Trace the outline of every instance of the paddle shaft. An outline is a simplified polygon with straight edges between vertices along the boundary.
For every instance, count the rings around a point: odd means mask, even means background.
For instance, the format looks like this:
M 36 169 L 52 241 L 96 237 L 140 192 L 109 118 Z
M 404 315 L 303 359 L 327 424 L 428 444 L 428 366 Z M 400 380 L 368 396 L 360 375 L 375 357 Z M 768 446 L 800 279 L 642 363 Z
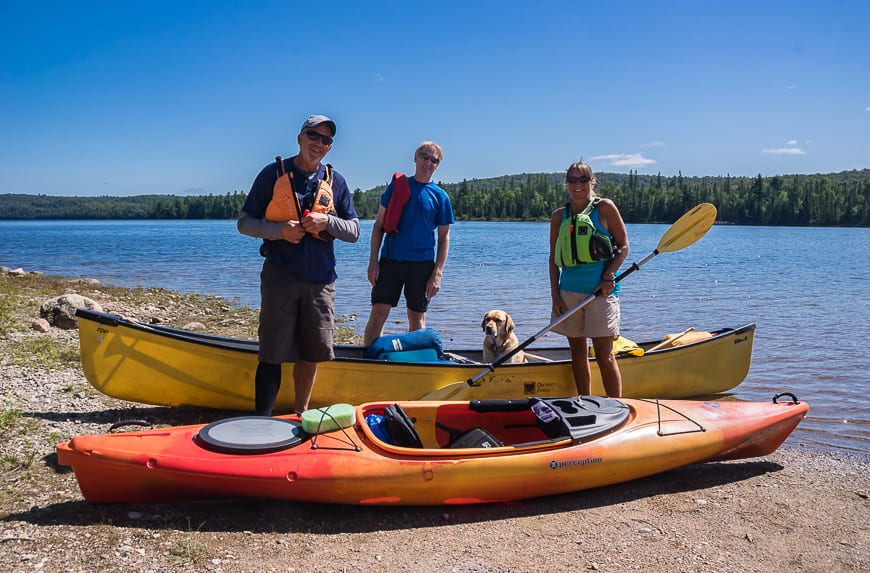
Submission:
M 572 315 L 582 308 L 586 306 L 602 293 L 597 289 L 593 294 L 588 296 L 572 307 L 529 338 L 510 351 L 501 356 L 490 364 L 480 372 L 467 380 L 466 383 L 470 386 L 475 385 L 482 377 L 491 372 L 497 367 L 507 362 L 515 355 L 539 339 L 554 328 L 566 320 Z M 656 249 L 639 262 L 633 263 L 628 269 L 615 277 L 615 282 L 619 282 L 632 273 L 638 270 L 650 260 L 659 254 L 659 250 Z

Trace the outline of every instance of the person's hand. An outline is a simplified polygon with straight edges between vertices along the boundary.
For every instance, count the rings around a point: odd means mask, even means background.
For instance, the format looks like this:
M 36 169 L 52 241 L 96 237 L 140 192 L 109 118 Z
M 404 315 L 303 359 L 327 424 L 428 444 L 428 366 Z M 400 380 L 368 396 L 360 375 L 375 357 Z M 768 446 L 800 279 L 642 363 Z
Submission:
M 557 316 L 561 316 L 567 312 L 568 307 L 560 296 L 555 296 L 553 299 L 552 310 L 553 308 L 553 313 Z
M 305 235 L 305 230 L 299 221 L 290 220 L 283 225 L 281 230 L 283 239 L 293 244 L 298 244 Z
M 309 213 L 302 218 L 301 222 L 304 229 L 307 232 L 314 235 L 319 235 L 321 232 L 326 230 L 328 219 L 328 215 L 323 213 Z
M 367 273 L 368 279 L 371 285 L 374 286 L 376 283 L 379 276 L 379 261 L 369 262 Z
M 615 288 L 616 284 L 615 280 L 602 279 L 599 283 L 597 290 L 601 290 L 601 296 L 607 297 Z
M 426 296 L 429 301 L 436 296 L 440 291 L 440 277 L 433 276 L 427 281 L 426 292 Z

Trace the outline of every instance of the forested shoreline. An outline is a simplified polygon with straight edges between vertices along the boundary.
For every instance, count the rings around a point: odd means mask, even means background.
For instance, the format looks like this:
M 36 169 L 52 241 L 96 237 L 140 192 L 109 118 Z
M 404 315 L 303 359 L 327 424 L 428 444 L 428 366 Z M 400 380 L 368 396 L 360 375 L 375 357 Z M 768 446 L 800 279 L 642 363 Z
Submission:
M 726 176 L 694 177 L 674 176 L 603 173 L 598 175 L 598 194 L 615 200 L 627 223 L 671 222 L 698 203 L 709 202 L 717 206 L 719 222 L 745 225 L 786 226 L 870 226 L 870 168 L 826 174 L 737 177 Z M 235 191 L 220 195 L 181 196 L 171 195 L 144 195 L 129 197 L 69 197 L 42 195 L 0 194 L 0 219 L 10 220 L 129 219 L 231 219 L 236 217 L 245 199 L 246 191 Z M 554 209 L 565 203 L 564 174 L 560 172 L 510 175 L 451 183 L 439 182 L 451 198 L 457 220 L 546 221 Z M 385 187 L 381 186 L 365 191 L 357 189 L 353 192 L 355 206 L 362 219 L 375 218 L 379 198 Z

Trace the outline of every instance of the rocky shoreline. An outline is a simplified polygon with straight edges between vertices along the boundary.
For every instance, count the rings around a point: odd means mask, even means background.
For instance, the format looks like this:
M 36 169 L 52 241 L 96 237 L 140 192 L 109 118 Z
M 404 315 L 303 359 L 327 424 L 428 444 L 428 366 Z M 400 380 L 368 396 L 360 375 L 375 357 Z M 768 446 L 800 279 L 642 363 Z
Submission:
M 576 571 L 870 571 L 870 537 L 867 526 L 870 457 L 807 450 L 797 443 L 761 459 L 696 465 L 624 484 L 573 494 L 506 504 L 429 508 L 345 507 L 253 500 L 141 505 L 91 505 L 83 501 L 72 472 L 58 465 L 53 445 L 78 434 L 104 432 L 119 419 L 140 418 L 159 426 L 206 422 L 221 416 L 213 410 L 154 408 L 102 396 L 85 381 L 78 363 L 76 331 L 52 327 L 43 333 L 31 326 L 44 300 L 71 292 L 96 300 L 106 311 L 179 326 L 199 321 L 208 331 L 231 336 L 253 336 L 257 314 L 221 299 L 154 289 L 125 289 L 27 273 L 19 275 L 0 273 L 0 386 L 3 390 L 0 436 L 3 440 L 0 481 L 0 569 L 7 571 L 503 571 L 571 570 Z

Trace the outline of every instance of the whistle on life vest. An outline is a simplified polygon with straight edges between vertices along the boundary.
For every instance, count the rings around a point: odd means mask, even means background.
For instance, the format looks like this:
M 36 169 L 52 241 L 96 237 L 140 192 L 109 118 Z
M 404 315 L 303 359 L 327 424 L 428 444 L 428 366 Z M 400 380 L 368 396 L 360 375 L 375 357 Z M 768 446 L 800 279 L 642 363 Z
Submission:
M 309 215 L 310 211 L 309 209 L 305 209 L 302 214 L 303 218 Z

